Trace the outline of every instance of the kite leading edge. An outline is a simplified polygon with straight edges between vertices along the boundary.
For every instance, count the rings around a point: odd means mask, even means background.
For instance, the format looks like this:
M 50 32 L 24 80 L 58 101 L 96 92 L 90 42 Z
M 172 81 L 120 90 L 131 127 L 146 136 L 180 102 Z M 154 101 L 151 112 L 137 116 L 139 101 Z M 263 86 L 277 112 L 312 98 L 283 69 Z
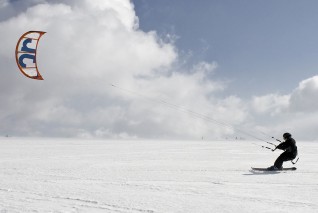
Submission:
M 21 72 L 27 77 L 33 79 L 39 80 L 43 80 L 43 78 L 41 75 L 38 70 L 36 58 L 37 52 L 38 43 L 42 35 L 46 33 L 47 32 L 39 31 L 28 31 L 21 36 L 17 43 L 15 52 L 16 60 L 18 66 Z

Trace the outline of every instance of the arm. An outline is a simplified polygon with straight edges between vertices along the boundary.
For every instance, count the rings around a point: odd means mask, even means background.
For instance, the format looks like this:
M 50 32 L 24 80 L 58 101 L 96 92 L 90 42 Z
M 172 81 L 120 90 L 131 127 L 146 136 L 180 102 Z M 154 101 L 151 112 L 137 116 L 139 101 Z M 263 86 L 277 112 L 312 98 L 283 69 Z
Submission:
M 277 149 L 285 150 L 286 144 L 287 146 L 286 142 L 283 142 L 278 145 L 274 147 L 276 148 L 272 149 L 272 151 L 275 151 Z
M 288 140 L 284 142 L 283 142 L 276 146 L 274 150 L 273 151 L 277 150 L 275 149 L 285 150 L 291 146 L 290 141 Z
M 282 142 L 284 143 L 280 143 L 276 148 L 277 149 L 284 150 L 290 145 L 286 142 Z

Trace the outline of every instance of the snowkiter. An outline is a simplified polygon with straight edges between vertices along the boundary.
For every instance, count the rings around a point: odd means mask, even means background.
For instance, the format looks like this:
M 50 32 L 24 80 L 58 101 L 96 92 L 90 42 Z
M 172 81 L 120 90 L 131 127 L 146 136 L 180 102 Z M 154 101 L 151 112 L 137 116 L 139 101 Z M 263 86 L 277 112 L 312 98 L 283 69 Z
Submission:
M 284 167 L 282 167 L 284 161 L 289 161 L 295 159 L 298 153 L 297 150 L 296 141 L 293 139 L 291 134 L 289 133 L 285 133 L 284 132 L 283 137 L 285 141 L 281 143 L 277 146 L 271 151 L 275 151 L 277 149 L 284 150 L 284 151 L 276 160 L 273 166 L 272 166 L 267 169 L 272 170 L 280 170 Z

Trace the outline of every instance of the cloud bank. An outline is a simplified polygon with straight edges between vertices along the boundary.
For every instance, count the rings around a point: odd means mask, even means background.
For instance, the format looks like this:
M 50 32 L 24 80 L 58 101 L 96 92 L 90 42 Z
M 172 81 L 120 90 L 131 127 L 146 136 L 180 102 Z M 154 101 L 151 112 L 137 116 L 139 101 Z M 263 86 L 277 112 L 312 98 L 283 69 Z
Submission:
M 1 1 L 0 2 L 0 33 L 3 43 L 0 53 L 1 73 L 0 96 L 1 100 L 0 117 L 0 135 L 66 137 L 135 138 L 159 138 L 198 139 L 202 137 L 213 139 L 223 139 L 227 137 L 234 137 L 238 133 L 223 123 L 246 129 L 260 130 L 265 132 L 279 134 L 284 130 L 293 132 L 307 139 L 315 138 L 314 119 L 317 115 L 317 95 L 318 81 L 316 76 L 303 81 L 289 95 L 269 94 L 247 100 L 231 95 L 224 97 L 220 95 L 227 88 L 227 83 L 216 80 L 212 77 L 218 66 L 216 62 L 199 62 L 189 67 L 180 66 L 182 60 L 174 43 L 158 36 L 155 31 L 145 32 L 140 29 L 134 6 L 129 0 L 86 0 L 46 1 L 42 0 L 24 1 Z M 29 30 L 39 30 L 49 32 L 42 37 L 39 45 L 38 66 L 45 81 L 35 81 L 24 77 L 17 69 L 13 54 L 15 45 L 20 35 Z M 305 130 L 311 134 L 303 135 Z
M 264 123 L 268 132 L 277 132 L 277 130 L 283 130 L 292 132 L 299 136 L 300 138 L 310 140 L 315 140 L 318 138 L 316 134 L 318 130 L 316 123 L 318 116 L 318 108 L 317 104 L 318 96 L 318 76 L 314 76 L 300 82 L 298 86 L 289 94 L 284 95 L 276 94 L 271 94 L 259 97 L 253 97 L 251 104 L 255 118 Z

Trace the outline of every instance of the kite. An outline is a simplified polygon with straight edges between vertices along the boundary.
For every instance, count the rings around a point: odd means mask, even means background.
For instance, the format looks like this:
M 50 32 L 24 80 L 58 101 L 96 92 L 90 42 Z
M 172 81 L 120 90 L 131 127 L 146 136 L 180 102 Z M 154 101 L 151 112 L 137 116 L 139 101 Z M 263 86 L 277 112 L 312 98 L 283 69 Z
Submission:
M 39 80 L 43 80 L 42 76 L 41 75 L 38 70 L 36 58 L 37 52 L 38 43 L 42 35 L 46 33 L 47 32 L 37 31 L 28 31 L 21 36 L 17 43 L 15 52 L 16 60 L 18 66 L 21 72 L 27 77 L 33 79 Z

